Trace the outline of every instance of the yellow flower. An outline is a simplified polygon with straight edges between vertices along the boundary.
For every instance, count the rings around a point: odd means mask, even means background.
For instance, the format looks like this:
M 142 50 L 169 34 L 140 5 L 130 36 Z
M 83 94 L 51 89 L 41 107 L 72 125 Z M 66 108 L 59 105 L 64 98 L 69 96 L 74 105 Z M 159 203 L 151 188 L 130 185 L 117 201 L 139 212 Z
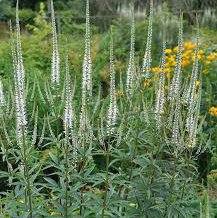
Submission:
M 205 60 L 205 64 L 208 65 L 211 63 L 211 62 L 207 60 L 206 62 Z
M 166 63 L 165 64 L 166 69 L 167 68 L 170 67 L 170 63 L 168 62 Z
M 206 75 L 207 73 L 208 75 L 208 69 L 205 69 L 201 72 Z
M 178 62 L 174 61 L 170 64 L 173 66 L 176 66 L 176 63 Z
M 198 60 L 202 60 L 204 56 L 199 54 L 198 56 Z
M 204 55 L 205 53 L 205 51 L 203 50 L 199 50 L 198 54 L 199 52 L 199 55 Z
M 152 70 L 151 71 L 155 73 L 160 73 L 162 70 L 162 68 L 158 67 L 154 67 L 150 69 Z
M 211 116 L 217 116 L 217 107 L 211 107 L 209 110 Z
M 190 65 L 190 61 L 187 59 L 183 59 L 182 63 L 182 67 L 186 67 Z
M 192 50 L 188 50 L 183 53 L 183 57 L 188 57 L 193 54 L 193 51 Z
M 193 49 L 197 46 L 191 42 L 185 42 L 184 45 L 185 48 L 188 49 Z
M 171 71 L 171 69 L 169 68 L 165 68 L 165 74 L 169 74 Z
M 213 60 L 217 59 L 216 54 L 214 53 L 212 53 L 208 55 L 207 58 L 208 61 L 215 61 Z
M 196 81 L 196 86 L 199 87 L 200 85 L 200 81 Z
M 171 54 L 172 53 L 172 49 L 166 49 L 165 52 L 167 54 Z
M 174 53 L 175 52 L 178 52 L 178 46 L 177 46 L 173 48 Z
M 144 87 L 148 87 L 150 85 L 149 82 L 144 82 Z

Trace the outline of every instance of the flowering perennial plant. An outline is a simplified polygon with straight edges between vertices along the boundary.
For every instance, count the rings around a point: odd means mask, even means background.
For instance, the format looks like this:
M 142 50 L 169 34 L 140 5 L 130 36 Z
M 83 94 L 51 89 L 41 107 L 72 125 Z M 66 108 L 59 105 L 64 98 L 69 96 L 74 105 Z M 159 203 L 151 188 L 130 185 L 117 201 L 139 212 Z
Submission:
M 8 190 L 2 194 L 0 217 L 3 210 L 3 217 L 66 217 L 156 217 L 160 218 L 169 217 L 173 213 L 180 217 L 198 217 L 199 212 L 191 209 L 192 199 L 196 194 L 194 190 L 195 173 L 190 154 L 197 146 L 198 142 L 197 137 L 198 132 L 202 85 L 199 72 L 201 62 L 200 56 L 204 55 L 200 48 L 199 37 L 199 27 L 196 39 L 196 44 L 188 43 L 183 43 L 183 19 L 181 14 L 179 27 L 178 44 L 176 49 L 168 49 L 164 40 L 160 63 L 160 67 L 151 67 L 151 53 L 153 10 L 153 1 L 151 0 L 146 48 L 140 77 L 145 76 L 144 84 L 141 83 L 141 78 L 136 78 L 136 69 L 141 68 L 135 64 L 135 43 L 136 39 L 134 11 L 132 15 L 130 52 L 126 75 L 120 75 L 120 84 L 116 80 L 113 38 L 112 28 L 110 35 L 110 65 L 109 72 L 110 84 L 109 95 L 102 96 L 101 90 L 92 85 L 89 0 L 86 1 L 86 21 L 85 50 L 82 68 L 81 86 L 77 89 L 75 81 L 72 89 L 69 56 L 65 53 L 65 82 L 61 84 L 60 69 L 60 60 L 54 11 L 53 0 L 51 0 L 51 16 L 53 49 L 52 60 L 51 84 L 46 81 L 44 87 L 35 80 L 33 87 L 27 86 L 23 61 L 18 10 L 18 1 L 16 12 L 16 43 L 13 34 L 12 26 L 10 23 L 11 49 L 13 64 L 14 88 L 11 92 L 15 96 L 6 98 L 11 109 L 11 115 L 7 117 L 2 113 L 2 123 L 0 139 L 3 158 L 7 165 L 8 172 L 0 172 L 1 176 L 8 178 Z M 187 50 L 186 46 L 190 47 L 191 51 L 194 55 L 190 64 L 185 63 L 187 59 L 186 54 Z M 155 81 L 155 100 L 150 98 L 149 85 Z M 58 91 L 62 90 L 60 99 L 54 97 L 51 89 L 58 84 Z M 0 107 L 4 104 L 3 84 L 0 79 Z M 184 77 L 182 70 L 192 66 L 192 72 L 190 77 Z M 217 116 L 217 107 L 210 107 L 210 115 Z M 215 54 L 207 55 L 207 61 L 215 60 Z M 16 127 L 16 134 L 14 138 L 14 123 Z M 150 79 L 151 71 L 156 74 Z M 41 101 L 39 105 L 37 99 L 38 95 Z M 31 108 L 33 108 L 32 114 L 28 116 Z M 12 106 L 15 105 L 15 114 Z M 16 122 L 12 121 L 15 116 Z

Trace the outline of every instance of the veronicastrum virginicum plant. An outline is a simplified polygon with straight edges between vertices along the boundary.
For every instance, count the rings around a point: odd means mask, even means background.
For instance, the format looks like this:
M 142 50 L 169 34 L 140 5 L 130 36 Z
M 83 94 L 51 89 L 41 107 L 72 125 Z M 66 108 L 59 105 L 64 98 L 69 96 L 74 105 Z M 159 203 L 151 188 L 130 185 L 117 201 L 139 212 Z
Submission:
M 12 26 L 10 24 L 14 86 L 12 98 L 6 98 L 11 106 L 11 116 L 2 116 L 1 140 L 3 160 L 7 163 L 7 172 L 1 172 L 2 177 L 8 177 L 8 191 L 4 193 L 2 206 L 4 217 L 132 217 L 192 217 L 194 213 L 198 215 L 199 211 L 194 212 L 191 208 L 192 199 L 195 195 L 193 178 L 195 178 L 192 159 L 189 154 L 197 145 L 197 138 L 200 103 L 202 87 L 197 88 L 195 83 L 199 76 L 198 56 L 199 36 L 197 38 L 193 70 L 187 91 L 184 85 L 181 66 L 183 35 L 181 15 L 178 40 L 177 62 L 168 93 L 164 86 L 169 83 L 165 75 L 165 56 L 166 42 L 163 42 L 163 47 L 160 64 L 161 71 L 156 77 L 156 93 L 155 100 L 147 99 L 148 87 L 144 93 L 143 77 L 146 81 L 150 77 L 153 12 L 153 1 L 151 1 L 147 40 L 142 72 L 135 71 L 141 67 L 135 65 L 135 45 L 136 41 L 134 13 L 132 11 L 130 56 L 126 76 L 121 75 L 119 87 L 116 81 L 114 53 L 115 53 L 112 31 L 110 41 L 110 94 L 103 99 L 100 89 L 93 95 L 90 31 L 89 0 L 86 4 L 86 26 L 84 59 L 82 67 L 82 83 L 78 85 L 71 75 L 71 69 L 68 54 L 64 54 L 65 64 L 65 78 L 63 84 L 60 75 L 60 56 L 58 52 L 58 45 L 53 3 L 51 0 L 51 17 L 53 49 L 52 60 L 51 84 L 46 81 L 43 87 L 35 78 L 32 88 L 28 84 L 28 77 L 25 73 L 22 53 L 21 38 L 17 5 L 16 28 L 16 49 Z M 9 122 L 16 125 L 16 137 L 13 137 L 13 130 L 8 129 Z M 0 101 L 3 97 L 2 83 L 0 83 Z M 42 104 L 37 104 L 35 99 L 38 95 Z M 120 88 L 120 97 L 115 91 Z M 81 99 L 78 104 L 75 99 Z M 16 123 L 11 121 L 16 117 Z M 44 113 L 43 108 L 49 110 Z M 186 153 L 188 157 L 186 162 Z

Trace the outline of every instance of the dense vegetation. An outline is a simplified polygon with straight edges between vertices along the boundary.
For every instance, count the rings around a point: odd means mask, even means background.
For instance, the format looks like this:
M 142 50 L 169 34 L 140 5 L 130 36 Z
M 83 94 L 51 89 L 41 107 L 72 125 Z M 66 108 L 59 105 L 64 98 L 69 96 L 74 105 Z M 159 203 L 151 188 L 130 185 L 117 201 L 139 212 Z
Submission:
M 51 1 L 46 4 L 35 1 L 20 1 L 21 6 L 30 8 L 19 10 L 19 1 L 13 9 L 15 2 L 5 1 L 0 2 L 7 9 L 4 18 L 13 20 L 9 24 L 9 29 L 2 30 L 0 46 L 0 114 L 1 124 L 0 129 L 1 161 L 0 181 L 1 199 L 0 216 L 5 217 L 143 217 L 151 218 L 172 217 L 186 218 L 197 217 L 217 217 L 216 195 L 217 185 L 217 155 L 216 151 L 217 133 L 216 121 L 217 117 L 217 77 L 216 72 L 217 58 L 215 13 L 206 19 L 200 15 L 170 12 L 171 5 L 163 4 L 161 8 L 155 8 L 152 1 L 142 6 L 150 7 L 147 18 L 138 18 L 136 9 L 141 2 L 135 1 L 135 10 L 130 7 L 130 17 L 121 16 L 117 19 L 117 3 L 111 2 L 112 10 L 105 13 L 99 11 L 100 19 L 90 21 L 89 12 L 97 14 L 98 1 L 89 1 Z M 77 11 L 69 12 L 68 6 L 77 6 Z M 111 19 L 100 20 L 102 15 L 112 15 Z M 86 14 L 79 18 L 79 14 L 86 6 Z M 208 6 L 215 6 L 215 2 L 209 1 Z M 57 17 L 54 12 L 54 8 L 58 9 Z M 32 11 L 38 5 L 38 12 Z M 206 7 L 201 3 L 200 8 Z M 192 4 L 197 9 L 198 5 Z

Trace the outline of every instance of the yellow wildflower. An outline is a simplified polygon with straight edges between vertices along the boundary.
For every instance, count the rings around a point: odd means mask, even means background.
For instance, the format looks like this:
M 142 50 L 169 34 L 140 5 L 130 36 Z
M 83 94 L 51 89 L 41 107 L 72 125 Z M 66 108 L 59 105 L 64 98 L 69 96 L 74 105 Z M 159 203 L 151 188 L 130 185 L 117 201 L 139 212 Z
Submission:
M 149 82 L 144 82 L 144 87 L 148 87 L 150 85 Z
M 165 74 L 167 74 L 171 72 L 171 69 L 169 68 L 165 68 Z
M 155 73 L 160 73 L 162 70 L 162 68 L 158 67 L 154 67 L 150 69 L 152 70 L 151 71 Z
M 175 52 L 178 52 L 178 46 L 177 46 L 173 48 L 174 53 Z
M 211 63 L 211 62 L 207 60 L 206 62 L 205 60 L 205 64 L 208 65 Z
M 187 59 L 183 59 L 182 63 L 182 67 L 186 67 L 190 65 L 190 61 Z
M 208 55 L 207 58 L 208 61 L 213 61 L 217 58 L 216 57 L 215 53 L 212 53 Z
M 165 64 L 166 69 L 167 68 L 170 67 L 170 63 L 168 62 L 166 63 Z
M 196 81 L 196 86 L 199 87 L 200 85 L 200 81 Z
M 165 52 L 167 54 L 171 54 L 172 53 L 172 49 L 166 49 Z
M 188 49 L 193 49 L 197 46 L 191 42 L 185 42 L 184 45 L 185 48 Z
M 199 50 L 198 54 L 199 52 L 199 55 L 204 55 L 205 53 L 205 51 L 203 50 Z
M 217 116 L 217 107 L 211 107 L 209 110 L 211 116 Z
M 206 75 L 207 73 L 208 75 L 208 69 L 205 69 L 201 72 Z

